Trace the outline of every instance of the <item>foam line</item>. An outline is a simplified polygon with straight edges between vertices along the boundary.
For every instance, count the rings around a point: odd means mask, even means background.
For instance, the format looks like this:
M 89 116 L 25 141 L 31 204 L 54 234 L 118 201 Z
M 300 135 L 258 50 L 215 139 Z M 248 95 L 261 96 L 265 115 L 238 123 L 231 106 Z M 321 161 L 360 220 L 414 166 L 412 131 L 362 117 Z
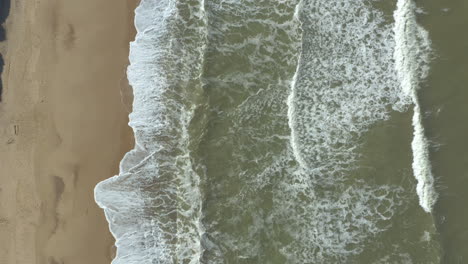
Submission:
M 414 106 L 414 113 L 412 123 L 414 130 L 414 135 L 412 143 L 413 159 L 412 167 L 414 175 L 417 181 L 417 193 L 420 205 L 426 212 L 430 213 L 435 202 L 437 201 L 438 195 L 434 187 L 434 178 L 432 174 L 428 147 L 429 145 L 424 133 L 424 128 L 422 122 L 421 111 L 417 93 L 421 80 L 427 77 L 430 49 L 430 42 L 427 31 L 417 24 L 415 13 L 415 4 L 410 0 L 398 0 L 397 4 L 397 8 L 394 14 L 395 23 L 394 28 L 396 46 L 394 54 L 396 70 L 403 92 L 412 99 Z
M 306 162 L 302 159 L 298 145 L 298 138 L 296 129 L 294 123 L 296 122 L 294 118 L 296 116 L 295 105 L 294 103 L 296 95 L 296 86 L 299 70 L 301 58 L 302 48 L 299 51 L 298 61 L 297 65 L 296 70 L 292 79 L 290 93 L 287 99 L 287 107 L 288 111 L 287 113 L 288 119 L 288 123 L 290 130 L 290 143 L 292 150 L 295 159 L 302 168 L 305 168 Z M 301 22 L 299 18 L 300 8 L 301 10 L 302 0 L 296 6 L 294 15 L 294 19 L 298 22 L 299 28 L 301 27 Z M 302 35 L 301 33 L 299 41 L 302 42 Z

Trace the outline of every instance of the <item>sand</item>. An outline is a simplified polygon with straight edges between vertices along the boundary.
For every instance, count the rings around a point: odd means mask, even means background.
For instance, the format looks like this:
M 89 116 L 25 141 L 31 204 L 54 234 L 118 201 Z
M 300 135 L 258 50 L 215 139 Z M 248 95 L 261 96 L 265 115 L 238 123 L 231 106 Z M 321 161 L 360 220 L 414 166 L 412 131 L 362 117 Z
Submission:
M 96 183 L 118 173 L 118 164 L 124 153 L 132 147 L 133 141 L 128 123 L 129 102 L 123 103 L 121 93 L 129 93 L 125 73 L 128 62 L 128 43 L 134 36 L 133 13 L 137 0 L 54 0 L 26 1 L 12 0 L 10 14 L 6 23 L 7 35 L 7 48 L 2 48 L 5 64 L 2 80 L 4 85 L 3 100 L 0 105 L 0 264 L 27 264 L 31 263 L 64 264 L 90 264 L 111 263 L 114 242 L 102 211 L 94 202 L 93 189 Z

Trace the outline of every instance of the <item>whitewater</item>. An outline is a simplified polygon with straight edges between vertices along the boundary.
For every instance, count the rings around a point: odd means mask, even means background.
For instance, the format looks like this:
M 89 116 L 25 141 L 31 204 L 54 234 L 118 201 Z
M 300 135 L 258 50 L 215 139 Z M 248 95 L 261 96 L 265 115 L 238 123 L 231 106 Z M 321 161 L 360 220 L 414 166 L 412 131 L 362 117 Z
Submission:
M 373 5 L 380 1 L 350 0 L 325 1 L 309 0 L 294 1 L 278 0 L 142 0 L 135 12 L 136 39 L 130 44 L 128 78 L 134 92 L 133 111 L 129 117 L 135 137 L 135 147 L 120 161 L 120 174 L 98 184 L 95 189 L 95 200 L 104 211 L 111 231 L 116 239 L 117 254 L 112 263 L 365 263 L 411 263 L 414 252 L 425 252 L 424 264 L 438 259 L 437 242 L 431 238 L 435 232 L 431 211 L 437 198 L 429 155 L 429 142 L 425 136 L 421 106 L 418 99 L 419 88 L 428 75 L 431 50 L 428 32 L 416 23 L 416 5 L 410 0 L 398 0 L 393 11 L 383 11 Z M 411 144 L 412 170 L 416 183 L 406 179 L 402 169 L 376 169 L 363 166 L 369 151 L 366 139 L 377 127 L 383 127 L 396 115 L 403 115 L 413 109 L 412 127 L 414 131 Z M 412 210 L 416 198 L 424 213 Z M 412 223 L 420 220 L 421 224 L 415 229 L 413 224 L 400 225 L 396 222 Z M 396 232 L 409 236 L 404 239 L 391 237 Z M 378 149 L 373 152 L 385 157 L 385 152 Z M 421 241 L 421 234 L 430 238 Z
M 404 93 L 412 99 L 414 106 L 414 114 L 412 122 L 414 129 L 414 138 L 412 143 L 413 155 L 413 167 L 414 175 L 418 181 L 417 190 L 421 206 L 426 212 L 430 213 L 435 202 L 438 196 L 434 186 L 434 178 L 432 174 L 428 150 L 429 144 L 424 134 L 424 128 L 422 123 L 421 110 L 417 95 L 421 80 L 424 80 L 428 74 L 430 58 L 430 42 L 427 30 L 426 31 L 416 23 L 415 9 L 415 5 L 412 1 L 404 0 L 399 0 L 397 4 L 397 9 L 394 14 L 395 22 L 394 28 L 396 44 L 394 58 L 395 56 L 395 64 L 401 84 Z

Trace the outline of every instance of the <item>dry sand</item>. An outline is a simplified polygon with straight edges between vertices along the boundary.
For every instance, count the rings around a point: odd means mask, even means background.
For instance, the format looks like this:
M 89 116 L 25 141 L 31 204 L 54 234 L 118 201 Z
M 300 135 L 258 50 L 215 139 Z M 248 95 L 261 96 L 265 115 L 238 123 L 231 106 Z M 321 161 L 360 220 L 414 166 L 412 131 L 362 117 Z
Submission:
M 137 0 L 40 0 L 28 1 L 12 0 L 10 16 L 7 21 L 7 51 L 4 55 L 5 66 L 2 78 L 4 85 L 3 100 L 0 104 L 0 264 L 28 264 L 32 263 L 63 264 L 102 264 L 111 262 L 113 240 L 102 211 L 94 202 L 93 189 L 98 182 L 118 173 L 118 164 L 124 153 L 132 147 L 133 141 L 131 131 L 127 125 L 128 108 L 122 102 L 121 93 L 128 90 L 125 75 L 128 58 L 128 42 L 134 37 L 133 12 Z

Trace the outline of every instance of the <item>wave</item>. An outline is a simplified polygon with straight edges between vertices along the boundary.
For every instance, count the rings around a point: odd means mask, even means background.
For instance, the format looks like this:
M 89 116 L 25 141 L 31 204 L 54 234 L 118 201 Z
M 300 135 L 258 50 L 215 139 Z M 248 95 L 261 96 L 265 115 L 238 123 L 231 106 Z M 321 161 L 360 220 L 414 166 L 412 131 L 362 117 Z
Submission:
M 417 24 L 415 13 L 415 4 L 410 0 L 398 0 L 397 4 L 397 8 L 394 14 L 395 24 L 394 28 L 396 45 L 394 55 L 396 68 L 403 92 L 403 93 L 411 98 L 414 105 L 414 111 L 412 123 L 414 128 L 414 135 L 412 143 L 413 157 L 413 164 L 412 164 L 414 175 L 417 181 L 417 191 L 420 205 L 426 212 L 430 213 L 434 204 L 438 197 L 437 193 L 434 186 L 434 178 L 432 174 L 428 147 L 429 145 L 424 133 L 424 128 L 422 122 L 421 111 L 417 93 L 421 81 L 428 76 L 430 57 L 429 59 L 431 45 L 427 31 Z
M 413 169 L 419 182 L 417 190 L 425 210 L 434 204 L 428 197 L 434 197 L 427 151 L 416 92 L 419 81 L 425 76 L 428 46 L 427 34 L 415 24 L 410 2 L 399 0 L 394 25 L 367 0 L 303 1 L 278 0 L 273 2 L 254 0 L 214 0 L 210 1 L 142 0 L 135 13 L 136 39 L 131 44 L 128 77 L 134 91 L 134 102 L 130 120 L 135 136 L 135 148 L 126 154 L 120 165 L 120 174 L 98 184 L 95 189 L 95 201 L 103 208 L 116 241 L 117 255 L 113 264 L 152 263 L 235 263 L 240 260 L 255 263 L 349 263 L 381 234 L 391 228 L 394 217 L 409 201 L 403 186 L 392 184 L 377 184 L 375 173 L 362 170 L 358 166 L 365 133 L 377 124 L 389 118 L 392 111 L 404 112 L 414 103 Z M 382 261 L 388 258 L 383 245 L 374 245 L 373 250 L 383 251 Z M 416 43 L 420 49 L 414 53 Z
M 292 151 L 296 161 L 300 164 L 301 167 L 305 167 L 306 163 L 301 156 L 299 148 L 300 142 L 298 142 L 298 137 L 297 132 L 294 124 L 298 121 L 294 120 L 297 115 L 294 101 L 296 100 L 296 86 L 299 72 L 299 68 L 300 64 L 298 62 L 297 64 L 296 70 L 292 79 L 290 91 L 289 95 L 287 99 L 288 115 L 288 123 L 290 131 L 290 143 Z M 294 19 L 297 21 L 298 27 L 302 27 L 301 21 L 299 16 L 301 11 L 303 2 L 301 0 L 296 6 L 294 14 Z M 302 52 L 299 52 L 298 61 L 301 61 L 301 56 Z M 302 42 L 302 33 L 298 39 L 299 42 Z

